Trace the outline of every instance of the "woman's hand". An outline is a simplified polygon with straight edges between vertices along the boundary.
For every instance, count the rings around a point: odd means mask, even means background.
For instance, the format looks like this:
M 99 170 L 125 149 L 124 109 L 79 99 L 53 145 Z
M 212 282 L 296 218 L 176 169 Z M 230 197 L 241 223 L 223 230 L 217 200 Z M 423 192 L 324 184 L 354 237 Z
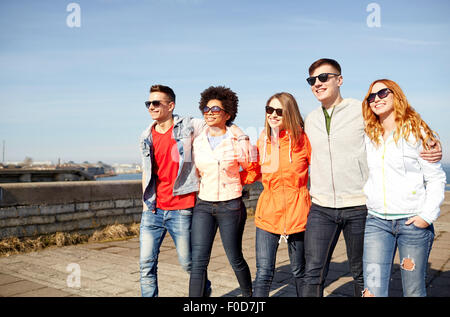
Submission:
M 416 227 L 421 228 L 425 228 L 429 226 L 429 224 L 419 216 L 415 216 L 410 218 L 404 223 L 407 225 L 414 224 Z

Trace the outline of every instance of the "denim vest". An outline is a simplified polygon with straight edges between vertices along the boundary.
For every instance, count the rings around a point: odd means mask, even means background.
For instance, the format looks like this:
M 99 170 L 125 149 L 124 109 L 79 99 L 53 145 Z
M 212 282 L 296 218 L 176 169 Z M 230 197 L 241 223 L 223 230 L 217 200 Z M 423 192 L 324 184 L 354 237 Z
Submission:
M 199 185 L 199 181 L 194 163 L 192 157 L 192 144 L 194 137 L 194 131 L 200 133 L 205 124 L 202 119 L 195 119 L 188 117 L 181 117 L 173 114 L 174 124 L 172 137 L 175 139 L 179 155 L 179 166 L 176 180 L 173 185 L 173 195 L 176 196 L 198 191 Z M 144 210 L 156 210 L 156 174 L 153 174 L 152 165 L 154 162 L 154 150 L 151 129 L 157 122 L 153 122 L 141 135 L 140 140 L 140 147 L 142 162 L 142 169 L 143 173 L 142 182 Z

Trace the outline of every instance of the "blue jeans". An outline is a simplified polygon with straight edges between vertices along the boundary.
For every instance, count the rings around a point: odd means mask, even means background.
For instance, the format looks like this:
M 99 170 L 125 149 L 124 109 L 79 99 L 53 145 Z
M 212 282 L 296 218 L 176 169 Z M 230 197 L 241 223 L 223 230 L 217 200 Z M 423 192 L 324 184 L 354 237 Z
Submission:
M 304 281 L 303 296 L 308 297 L 322 297 L 324 285 L 328 272 L 329 266 L 333 252 L 342 230 L 345 239 L 349 268 L 353 278 L 354 294 L 358 298 L 361 294 L 364 286 L 362 256 L 363 258 L 364 231 L 367 214 L 367 209 L 365 205 L 342 208 L 329 208 L 320 206 L 313 203 L 308 216 L 305 234 L 305 252 L 306 264 Z
M 385 220 L 369 214 L 367 218 L 365 232 L 363 261 L 364 277 L 364 285 L 365 295 L 371 294 L 377 297 L 388 297 L 389 284 L 394 257 L 397 247 L 399 251 L 403 293 L 404 296 L 426 296 L 426 275 L 428 259 L 434 238 L 434 227 L 431 225 L 426 228 L 418 228 L 413 224 L 405 225 L 407 218 L 392 220 Z
M 158 296 L 157 271 L 158 256 L 160 251 L 160 247 L 168 230 L 175 244 L 180 264 L 185 271 L 190 272 L 191 268 L 191 254 L 190 235 L 192 215 L 192 209 L 178 210 L 172 210 L 168 211 L 157 208 L 155 212 L 147 211 L 143 211 L 140 226 L 140 277 L 141 293 L 143 297 L 154 297 Z
M 275 270 L 276 255 L 281 235 L 268 232 L 257 227 L 256 230 L 256 266 L 257 268 L 254 291 L 254 297 L 268 297 Z M 303 280 L 305 266 L 304 243 L 304 232 L 292 234 L 288 236 L 288 252 L 297 293 L 298 297 L 302 296 Z
M 247 216 L 246 209 L 241 197 L 240 198 L 219 202 L 211 202 L 198 199 L 193 213 L 191 237 L 192 249 L 192 268 L 189 287 L 189 297 L 200 297 L 205 296 L 205 291 L 207 280 L 207 267 L 209 263 L 213 244 L 217 229 L 219 229 L 222 242 L 225 251 L 229 262 L 233 269 L 240 286 L 243 296 L 247 297 L 252 295 L 252 282 L 249 268 L 243 256 L 242 249 L 242 237 Z

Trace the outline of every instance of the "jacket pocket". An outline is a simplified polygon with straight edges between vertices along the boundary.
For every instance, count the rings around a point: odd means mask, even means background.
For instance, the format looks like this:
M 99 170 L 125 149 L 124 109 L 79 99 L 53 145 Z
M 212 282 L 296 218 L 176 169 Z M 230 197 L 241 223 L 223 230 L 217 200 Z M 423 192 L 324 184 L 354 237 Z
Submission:
M 418 208 L 425 199 L 425 189 L 421 186 L 417 186 L 413 188 L 408 186 L 407 190 L 404 194 L 404 199 L 403 199 L 405 206 L 405 208 L 409 209 L 409 210 Z
M 364 185 L 367 180 L 368 176 L 368 164 L 367 159 L 362 158 L 358 158 L 357 161 L 357 163 L 359 167 L 361 178 L 362 184 Z
M 145 140 L 141 142 L 140 147 L 141 152 L 144 158 L 150 156 L 150 147 L 151 149 L 148 139 L 145 139 Z

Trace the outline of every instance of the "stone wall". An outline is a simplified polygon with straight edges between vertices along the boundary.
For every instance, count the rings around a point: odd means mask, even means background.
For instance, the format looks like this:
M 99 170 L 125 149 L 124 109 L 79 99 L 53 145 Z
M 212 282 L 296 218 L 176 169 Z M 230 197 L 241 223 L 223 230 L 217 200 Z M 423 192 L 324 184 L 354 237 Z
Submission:
M 58 232 L 77 232 L 81 234 L 89 234 L 105 226 L 116 223 L 127 224 L 140 221 L 142 209 L 141 192 L 141 181 L 89 181 L 67 182 L 27 183 L 0 184 L 0 239 L 11 237 L 30 237 Z M 245 194 L 244 202 L 249 211 L 254 210 L 262 187 L 261 183 L 245 186 Z
M 0 185 L 0 238 L 13 237 L 28 237 L 59 232 L 78 232 L 82 234 L 89 234 L 98 229 L 110 224 L 139 222 L 142 209 L 142 205 L 140 197 L 141 187 L 140 181 L 83 181 L 79 182 L 18 183 Z
M 249 185 L 245 185 L 243 189 L 243 200 L 245 205 L 247 209 L 247 213 L 250 215 L 254 215 L 254 213 L 256 209 L 257 202 L 261 193 L 263 189 L 263 186 L 261 182 L 256 182 L 254 183 Z

